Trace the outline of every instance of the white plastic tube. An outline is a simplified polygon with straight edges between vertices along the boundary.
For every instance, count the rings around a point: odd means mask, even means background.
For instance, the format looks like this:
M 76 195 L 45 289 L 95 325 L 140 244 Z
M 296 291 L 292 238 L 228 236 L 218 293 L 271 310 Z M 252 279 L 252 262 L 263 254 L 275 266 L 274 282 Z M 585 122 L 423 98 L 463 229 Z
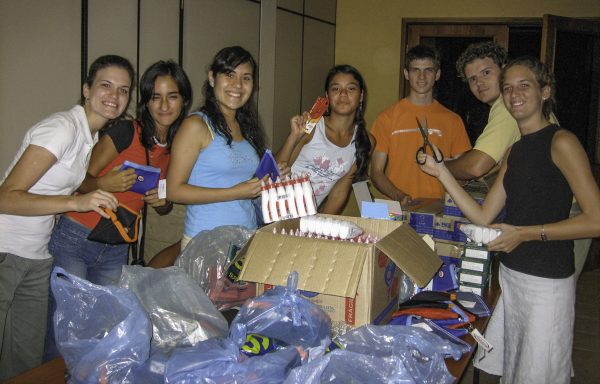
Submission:
M 301 179 L 301 183 L 302 187 L 304 200 L 306 207 L 306 211 L 308 215 L 312 215 L 316 214 L 316 209 L 314 195 L 310 180 L 308 175 L 304 175 Z
M 347 221 L 321 217 L 317 216 L 306 216 L 300 218 L 300 231 L 304 233 L 311 233 L 316 235 L 327 236 L 346 240 L 355 238 L 363 234 L 363 230 L 354 223 Z
M 296 178 L 295 178 L 291 181 L 293 186 L 294 192 L 294 197 L 299 217 L 306 216 L 307 214 L 304 202 L 304 195 L 302 186 L 300 180 Z
M 498 229 L 483 226 L 479 226 L 474 224 L 460 224 L 459 228 L 470 240 L 476 243 L 485 245 L 494 240 L 503 232 Z
M 272 221 L 276 221 L 280 220 L 280 217 L 278 213 L 277 202 L 277 194 L 276 187 L 272 184 L 270 184 L 268 189 L 269 193 L 269 210 Z
M 268 186 L 261 179 L 261 209 L 264 223 L 269 223 L 273 221 L 270 214 L 269 209 L 269 195 Z
M 296 208 L 296 204 L 294 196 L 295 195 L 293 186 L 290 180 L 288 179 L 287 179 L 283 182 L 287 197 L 286 199 L 287 203 L 287 206 L 289 210 L 289 215 L 290 213 L 291 217 L 295 218 L 299 217 L 298 212 Z
M 289 218 L 286 206 L 286 202 L 287 198 L 284 186 L 283 185 L 278 176 L 276 183 L 275 183 L 277 194 L 277 206 L 279 210 L 280 218 L 281 219 L 285 219 Z

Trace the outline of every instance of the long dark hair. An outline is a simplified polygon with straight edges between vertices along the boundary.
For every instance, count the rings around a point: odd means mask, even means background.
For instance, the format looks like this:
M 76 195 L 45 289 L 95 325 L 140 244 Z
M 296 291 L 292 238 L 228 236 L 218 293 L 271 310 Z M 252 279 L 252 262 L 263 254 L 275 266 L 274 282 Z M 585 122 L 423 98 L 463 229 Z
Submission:
M 236 119 L 240 125 L 242 135 L 252 146 L 260 157 L 265 152 L 266 146 L 266 137 L 256 111 L 253 93 L 246 103 L 240 108 L 236 110 Z M 239 46 L 233 46 L 221 49 L 216 55 L 209 69 L 215 77 L 219 74 L 227 74 L 233 72 L 240 64 L 249 63 L 252 67 L 252 74 L 254 87 L 256 87 L 257 81 L 257 66 L 255 61 L 251 54 L 243 48 Z M 204 105 L 199 109 L 208 116 L 212 123 L 216 133 L 226 138 L 228 145 L 231 145 L 232 137 L 224 117 L 219 107 L 219 104 L 215 97 L 214 90 L 210 85 L 207 78 L 203 86 Z
M 356 150 L 355 155 L 357 170 L 353 178 L 353 182 L 361 181 L 366 179 L 370 152 L 371 152 L 371 145 L 364 118 L 364 112 L 366 104 L 367 89 L 363 77 L 357 69 L 350 65 L 338 65 L 330 69 L 326 77 L 325 84 L 325 91 L 327 92 L 330 84 L 334 76 L 339 73 L 350 74 L 358 82 L 362 95 L 362 99 L 355 113 L 355 117 L 354 122 L 357 128 L 354 142 Z
M 188 77 L 180 65 L 170 60 L 166 61 L 161 60 L 151 65 L 144 73 L 141 78 L 139 87 L 140 93 L 140 99 L 137 105 L 137 118 L 140 123 L 142 131 L 140 139 L 143 146 L 149 149 L 154 145 L 153 137 L 156 135 L 156 126 L 154 120 L 149 111 L 147 105 L 151 99 L 154 92 L 155 81 L 160 76 L 168 76 L 172 77 L 177 85 L 178 91 L 183 100 L 183 107 L 178 117 L 169 128 L 167 134 L 167 148 L 170 148 L 174 137 L 182 122 L 187 115 L 191 106 L 193 96 L 191 84 Z

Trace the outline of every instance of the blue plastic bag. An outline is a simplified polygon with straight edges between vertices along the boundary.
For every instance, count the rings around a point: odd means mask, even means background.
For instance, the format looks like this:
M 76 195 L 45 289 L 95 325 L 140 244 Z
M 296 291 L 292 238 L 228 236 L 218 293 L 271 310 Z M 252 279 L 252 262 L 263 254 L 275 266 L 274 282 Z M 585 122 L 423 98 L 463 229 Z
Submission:
M 397 326 L 385 326 L 365 325 L 340 336 L 337 340 L 343 347 L 297 368 L 293 369 L 284 383 L 289 384 L 332 383 L 441 383 L 439 384 L 452 383 L 454 379 L 447 369 L 444 357 L 449 355 L 457 359 L 462 355 L 459 348 L 433 334 L 418 328 Z
M 327 314 L 316 305 L 301 297 L 297 290 L 298 278 L 297 272 L 292 272 L 288 277 L 287 287 L 276 287 L 255 298 L 248 300 L 240 309 L 232 324 L 244 324 L 248 333 L 254 333 L 273 338 L 281 341 L 289 345 L 298 345 L 308 348 L 321 346 L 324 348 L 329 345 L 331 333 L 331 320 Z
M 56 343 L 70 373 L 69 383 L 97 383 L 101 381 L 109 383 L 125 382 L 132 369 L 148 360 L 152 331 L 151 324 L 144 310 L 133 293 L 127 290 L 111 286 L 99 286 L 69 274 L 60 267 L 55 267 L 51 275 L 51 287 L 57 306 L 53 317 Z
M 397 359 L 376 357 L 345 350 L 338 349 L 291 371 L 283 384 L 307 384 L 330 383 L 348 384 L 353 383 L 357 384 L 367 383 L 371 384 L 406 383 L 414 384 L 412 377 L 402 366 Z
M 282 383 L 291 368 L 300 365 L 301 361 L 299 351 L 294 347 L 286 347 L 264 355 L 250 358 L 241 353 L 240 348 L 245 340 L 245 331 L 243 325 L 232 326 L 230 338 L 213 338 L 200 343 L 193 347 L 175 349 L 167 363 L 165 373 L 165 383 L 170 384 L 174 383 L 181 384 L 212 383 L 267 384 L 275 384 Z

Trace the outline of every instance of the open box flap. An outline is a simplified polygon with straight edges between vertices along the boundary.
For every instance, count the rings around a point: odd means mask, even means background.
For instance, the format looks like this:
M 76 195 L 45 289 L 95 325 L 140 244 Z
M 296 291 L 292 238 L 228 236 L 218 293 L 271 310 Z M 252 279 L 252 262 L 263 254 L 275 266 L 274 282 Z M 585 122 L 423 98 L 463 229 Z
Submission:
M 406 225 L 402 225 L 391 233 L 380 240 L 376 245 L 376 247 L 390 257 L 399 268 L 403 271 L 420 287 L 426 286 L 442 264 L 441 260 L 436 254 L 410 226 Z
M 310 239 L 286 235 L 275 234 L 259 230 L 250 241 L 245 257 L 244 265 L 240 276 L 240 280 L 276 285 L 286 285 L 288 274 L 292 271 L 297 271 L 299 276 L 298 289 L 344 297 L 355 297 L 365 260 L 371 251 L 370 245 L 318 239 Z

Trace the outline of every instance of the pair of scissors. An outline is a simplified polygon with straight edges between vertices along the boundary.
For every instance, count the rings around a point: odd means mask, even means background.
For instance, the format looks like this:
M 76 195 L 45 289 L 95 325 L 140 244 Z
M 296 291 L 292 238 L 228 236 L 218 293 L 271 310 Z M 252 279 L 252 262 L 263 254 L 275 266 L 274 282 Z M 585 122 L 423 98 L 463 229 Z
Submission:
M 416 156 L 416 160 L 418 164 L 423 165 L 426 161 L 426 157 L 422 160 L 419 159 L 419 154 L 424 153 L 422 154 L 427 154 L 427 147 L 432 152 L 432 156 L 436 163 L 440 163 L 444 161 L 444 155 L 438 147 L 439 154 L 439 158 L 438 155 L 429 141 L 428 136 L 429 133 L 428 130 L 427 118 L 425 118 L 424 125 L 422 125 L 418 117 L 416 119 L 418 126 L 420 132 L 423 138 L 424 142 L 422 146 L 417 149 Z

